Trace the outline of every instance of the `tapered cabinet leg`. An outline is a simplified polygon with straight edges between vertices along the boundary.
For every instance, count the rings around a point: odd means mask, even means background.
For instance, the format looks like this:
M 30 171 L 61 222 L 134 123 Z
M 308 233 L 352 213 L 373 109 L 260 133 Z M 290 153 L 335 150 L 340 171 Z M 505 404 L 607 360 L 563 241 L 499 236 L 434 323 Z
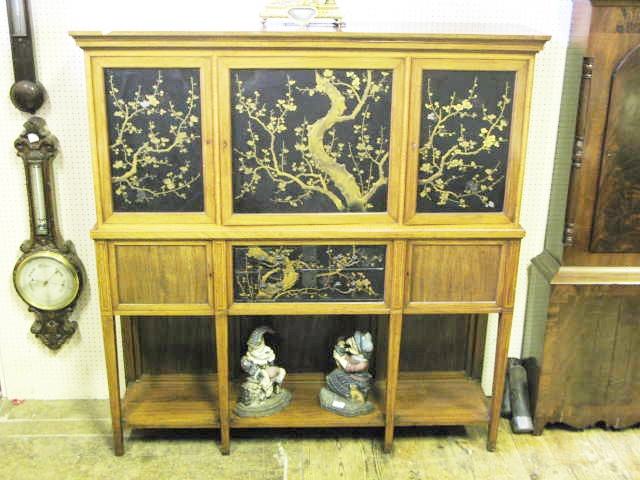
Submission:
M 228 344 L 228 315 L 224 312 L 218 312 L 215 317 L 217 345 L 217 362 L 219 418 L 220 418 L 220 449 L 222 454 L 227 455 L 230 453 L 230 416 L 229 393 Z
M 395 425 L 395 413 L 399 368 L 399 360 L 401 337 L 403 316 L 401 311 L 396 312 L 392 312 L 390 316 L 388 348 L 388 359 L 385 410 L 385 432 L 383 448 L 384 452 L 389 453 L 392 451 Z
M 501 313 L 499 318 L 493 383 L 493 390 L 490 408 L 490 416 L 488 434 L 487 449 L 490 451 L 496 451 L 497 438 L 499 427 L 501 406 L 504 392 L 508 350 L 508 344 L 511 330 L 512 318 L 513 315 L 511 311 Z
M 123 455 L 124 451 L 122 420 L 121 400 L 119 380 L 119 372 L 117 354 L 117 345 L 115 329 L 115 317 L 110 314 L 102 314 L 101 319 L 102 323 L 108 383 L 114 447 L 115 454 L 119 456 Z

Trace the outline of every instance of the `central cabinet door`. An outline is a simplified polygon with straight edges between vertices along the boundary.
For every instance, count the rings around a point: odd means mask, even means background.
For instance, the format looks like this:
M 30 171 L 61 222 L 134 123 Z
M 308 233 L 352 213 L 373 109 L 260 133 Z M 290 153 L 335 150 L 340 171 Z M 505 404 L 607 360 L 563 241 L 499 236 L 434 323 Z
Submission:
M 222 177 L 231 180 L 222 185 L 223 222 L 227 224 L 307 224 L 392 222 L 398 218 L 400 166 L 402 162 L 402 138 L 404 58 L 384 58 L 348 59 L 335 56 L 282 56 L 256 57 L 239 52 L 232 58 L 220 57 L 218 68 L 219 98 L 228 99 L 220 105 L 222 146 Z

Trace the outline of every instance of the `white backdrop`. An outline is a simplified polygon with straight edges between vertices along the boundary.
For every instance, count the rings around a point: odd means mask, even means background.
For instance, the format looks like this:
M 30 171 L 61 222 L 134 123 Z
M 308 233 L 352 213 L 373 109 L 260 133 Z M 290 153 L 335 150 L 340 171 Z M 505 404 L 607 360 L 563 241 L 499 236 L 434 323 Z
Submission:
M 6 11 L 0 6 L 0 96 L 0 158 L 4 166 L 4 180 L 0 193 L 0 220 L 2 227 L 0 266 L 0 305 L 4 306 L 0 320 L 0 382 L 4 397 L 39 399 L 107 398 L 107 391 L 99 314 L 94 249 L 88 234 L 95 221 L 83 55 L 67 32 L 74 30 L 201 30 L 242 30 L 259 28 L 258 14 L 267 0 L 235 0 L 223 6 L 221 1 L 203 0 L 111 0 L 104 2 L 81 0 L 31 0 L 38 77 L 50 97 L 38 112 L 47 122 L 51 131 L 60 140 L 61 152 L 54 163 L 59 223 L 63 238 L 73 241 L 88 273 L 88 284 L 72 317 L 80 326 L 71 340 L 57 352 L 52 352 L 28 331 L 34 318 L 12 288 L 11 273 L 19 254 L 19 245 L 29 236 L 28 211 L 22 162 L 15 154 L 13 144 L 28 116 L 13 107 L 7 97 L 13 78 Z M 562 84 L 572 5 L 571 0 L 447 0 L 338 0 L 346 21 L 419 22 L 468 24 L 470 31 L 478 23 L 519 25 L 553 37 L 537 58 L 521 221 L 528 233 L 522 245 L 510 356 L 519 356 L 521 350 L 527 282 L 527 269 L 530 259 L 542 251 L 555 149 Z M 493 349 L 488 347 L 483 386 L 490 385 Z M 489 328 L 488 346 L 495 341 L 495 328 Z

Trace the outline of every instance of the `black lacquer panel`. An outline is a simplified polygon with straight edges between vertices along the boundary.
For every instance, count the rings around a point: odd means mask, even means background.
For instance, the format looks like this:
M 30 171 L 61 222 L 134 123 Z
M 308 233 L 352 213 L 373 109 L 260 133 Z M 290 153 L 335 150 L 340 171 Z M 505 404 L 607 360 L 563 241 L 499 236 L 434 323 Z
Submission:
M 423 73 L 417 207 L 418 212 L 498 212 L 503 210 L 507 167 L 515 72 L 503 71 L 450 71 L 428 70 Z
M 233 160 L 233 207 L 235 213 L 308 213 L 339 212 L 386 212 L 387 199 L 391 106 L 391 88 L 392 74 L 391 70 L 238 69 L 230 71 Z
M 233 248 L 234 262 L 234 297 L 236 302 L 323 302 L 382 301 L 384 296 L 384 284 L 386 245 L 296 245 L 294 246 L 237 246 Z
M 193 68 L 106 68 L 105 81 L 113 205 L 113 212 L 203 212 L 202 148 L 201 143 L 199 70 Z

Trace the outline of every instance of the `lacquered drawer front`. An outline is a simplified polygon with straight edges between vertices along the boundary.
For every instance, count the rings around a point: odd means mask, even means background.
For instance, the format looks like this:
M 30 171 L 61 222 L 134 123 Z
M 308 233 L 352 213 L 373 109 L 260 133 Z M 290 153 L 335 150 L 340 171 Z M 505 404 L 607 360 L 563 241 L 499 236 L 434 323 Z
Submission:
M 458 303 L 476 302 L 491 303 L 497 302 L 504 245 L 498 244 L 462 242 L 449 244 L 416 242 L 409 245 L 409 284 L 407 292 L 409 303 L 437 302 Z
M 289 244 L 285 245 L 237 245 L 233 247 L 233 263 L 234 301 L 243 303 L 268 302 L 379 302 L 384 300 L 386 245 L 318 244 L 310 245 Z
M 210 304 L 209 272 L 211 268 L 209 244 L 205 242 L 173 244 L 159 242 L 155 243 L 118 243 L 113 246 L 115 286 L 114 304 Z

